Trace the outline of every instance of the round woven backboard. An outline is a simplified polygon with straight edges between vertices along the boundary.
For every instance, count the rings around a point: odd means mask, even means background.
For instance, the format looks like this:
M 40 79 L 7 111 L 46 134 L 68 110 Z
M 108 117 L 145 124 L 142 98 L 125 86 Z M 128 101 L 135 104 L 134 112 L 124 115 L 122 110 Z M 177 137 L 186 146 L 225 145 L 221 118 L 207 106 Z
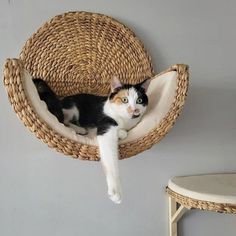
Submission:
M 141 42 L 130 29 L 110 17 L 101 14 L 84 12 L 71 12 L 56 16 L 46 23 L 34 34 L 29 38 L 22 50 L 20 58 L 23 62 L 26 69 L 35 77 L 40 77 L 47 81 L 50 87 L 60 96 L 69 95 L 83 92 L 103 95 L 108 93 L 110 88 L 110 80 L 113 75 L 118 75 L 121 80 L 126 83 L 136 83 L 141 81 L 147 76 L 153 76 L 153 69 L 151 61 Z

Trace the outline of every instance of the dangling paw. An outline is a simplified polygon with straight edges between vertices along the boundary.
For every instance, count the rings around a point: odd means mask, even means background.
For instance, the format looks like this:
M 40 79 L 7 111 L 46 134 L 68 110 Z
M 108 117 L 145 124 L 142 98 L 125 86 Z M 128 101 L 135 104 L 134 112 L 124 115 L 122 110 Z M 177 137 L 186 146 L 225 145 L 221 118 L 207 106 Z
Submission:
M 118 132 L 118 138 L 122 140 L 123 139 L 124 139 L 128 136 L 128 132 L 127 131 L 123 129 L 119 129 Z
M 112 181 L 108 181 L 108 195 L 109 197 L 114 203 L 119 204 L 121 203 L 121 199 L 122 197 L 120 181 L 118 179 L 117 181 L 111 180 Z
M 119 204 L 121 203 L 121 195 L 118 191 L 114 190 L 108 192 L 109 197 L 114 203 Z

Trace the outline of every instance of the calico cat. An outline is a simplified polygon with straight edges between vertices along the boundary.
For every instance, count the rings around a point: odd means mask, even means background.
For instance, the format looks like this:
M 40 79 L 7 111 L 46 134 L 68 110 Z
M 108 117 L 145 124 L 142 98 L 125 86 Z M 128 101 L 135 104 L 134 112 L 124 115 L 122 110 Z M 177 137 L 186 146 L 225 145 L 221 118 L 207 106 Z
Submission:
M 108 189 L 108 194 L 111 200 L 117 203 L 121 203 L 121 189 L 118 165 L 119 154 L 118 151 L 118 140 L 123 139 L 127 137 L 127 131 L 137 125 L 140 121 L 148 105 L 148 98 L 146 94 L 151 79 L 149 78 L 140 83 L 134 85 L 126 84 L 122 84 L 117 77 L 113 77 L 111 84 L 111 93 L 107 96 L 100 96 L 88 94 L 81 94 L 65 97 L 59 102 L 63 113 L 64 118 L 63 123 L 72 128 L 79 134 L 86 135 L 89 129 L 96 128 L 97 132 L 97 137 L 100 153 L 101 161 L 106 178 Z

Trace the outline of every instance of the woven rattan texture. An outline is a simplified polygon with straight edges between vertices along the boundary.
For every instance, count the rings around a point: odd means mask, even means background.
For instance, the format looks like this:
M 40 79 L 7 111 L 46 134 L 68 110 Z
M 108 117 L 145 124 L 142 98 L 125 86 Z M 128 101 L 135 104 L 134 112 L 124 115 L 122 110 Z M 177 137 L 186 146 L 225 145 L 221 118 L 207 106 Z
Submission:
M 221 203 L 217 203 L 206 201 L 199 200 L 187 197 L 179 194 L 173 191 L 169 188 L 168 189 L 168 186 L 166 190 L 170 197 L 174 199 L 175 201 L 184 206 L 187 208 L 189 208 L 205 210 L 223 213 L 227 213 L 236 214 L 236 205 Z
M 26 127 L 49 146 L 66 155 L 85 160 L 99 160 L 99 152 L 98 147 L 81 144 L 62 136 L 49 127 L 38 115 L 34 110 L 26 96 L 21 78 L 23 68 L 25 68 L 34 76 L 44 78 L 59 96 L 84 92 L 98 94 L 108 94 L 111 76 L 115 74 L 119 76 L 124 83 L 137 83 L 144 79 L 144 77 L 153 75 L 153 71 L 150 59 L 142 44 L 132 31 L 112 18 L 100 14 L 81 12 L 73 12 L 57 16 L 42 26 L 26 43 L 22 51 L 19 59 L 7 59 L 4 70 L 4 82 L 8 95 L 10 101 L 15 111 Z M 124 143 L 119 146 L 120 155 L 120 159 L 130 157 L 139 153 L 149 148 L 162 139 L 174 124 L 183 107 L 185 100 L 188 87 L 188 67 L 185 65 L 175 65 L 164 72 L 173 71 L 178 71 L 178 84 L 175 99 L 169 112 L 165 118 L 151 131 L 144 136 L 132 142 Z
M 21 53 L 20 58 L 23 62 L 27 70 L 34 76 L 40 77 L 47 81 L 58 95 L 69 95 L 83 92 L 103 95 L 109 93 L 111 76 L 116 75 L 124 82 L 135 83 L 141 81 L 147 76 L 153 76 L 153 71 L 151 61 L 140 40 L 136 37 L 132 31 L 117 21 L 107 16 L 99 14 L 83 12 L 72 12 L 57 16 L 42 26 L 26 43 Z

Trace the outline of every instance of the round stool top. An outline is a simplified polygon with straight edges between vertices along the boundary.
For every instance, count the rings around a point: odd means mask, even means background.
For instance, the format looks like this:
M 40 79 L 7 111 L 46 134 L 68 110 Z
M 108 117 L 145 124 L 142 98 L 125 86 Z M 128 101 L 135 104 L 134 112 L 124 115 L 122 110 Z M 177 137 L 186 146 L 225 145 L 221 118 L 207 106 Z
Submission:
M 198 200 L 219 203 L 223 203 L 236 204 L 236 173 L 232 174 L 219 174 L 201 175 L 193 176 L 175 177 L 169 180 L 168 187 L 173 191 L 181 195 Z

